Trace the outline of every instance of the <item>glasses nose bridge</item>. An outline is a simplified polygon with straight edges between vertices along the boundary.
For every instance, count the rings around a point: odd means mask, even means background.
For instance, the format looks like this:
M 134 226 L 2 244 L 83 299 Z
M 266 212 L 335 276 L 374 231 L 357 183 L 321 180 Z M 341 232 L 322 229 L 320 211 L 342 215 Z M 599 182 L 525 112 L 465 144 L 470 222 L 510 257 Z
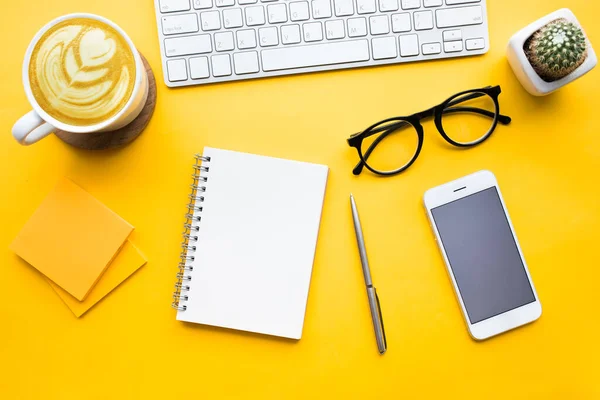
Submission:
M 438 106 L 435 106 L 428 109 L 415 114 L 414 116 L 418 119 L 420 120 L 425 118 L 434 117 L 435 115 L 435 111 L 437 107 Z

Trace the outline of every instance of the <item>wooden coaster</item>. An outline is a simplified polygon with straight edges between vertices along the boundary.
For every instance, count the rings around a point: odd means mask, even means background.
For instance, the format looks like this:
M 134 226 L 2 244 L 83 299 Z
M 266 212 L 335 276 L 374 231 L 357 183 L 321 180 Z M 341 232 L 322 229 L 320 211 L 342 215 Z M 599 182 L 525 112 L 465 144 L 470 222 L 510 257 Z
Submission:
M 75 147 L 91 150 L 99 150 L 120 147 L 130 143 L 140 135 L 148 124 L 153 114 L 155 107 L 157 94 L 155 77 L 151 68 L 145 57 L 140 53 L 145 68 L 147 73 L 149 84 L 147 101 L 139 116 L 129 124 L 122 128 L 114 131 L 91 133 L 72 133 L 59 130 L 55 131 L 55 135 L 65 142 Z

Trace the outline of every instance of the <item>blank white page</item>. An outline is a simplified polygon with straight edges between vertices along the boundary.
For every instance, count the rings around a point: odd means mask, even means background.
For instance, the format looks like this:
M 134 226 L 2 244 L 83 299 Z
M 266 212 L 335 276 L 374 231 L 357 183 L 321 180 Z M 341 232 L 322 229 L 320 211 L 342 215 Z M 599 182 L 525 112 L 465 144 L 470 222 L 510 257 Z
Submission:
M 203 207 L 203 211 L 195 214 L 200 217 L 197 247 L 192 264 L 190 288 L 185 311 L 178 311 L 178 320 L 297 339 L 301 338 L 328 172 L 326 166 L 217 149 L 206 147 L 203 154 L 211 160 L 202 164 L 210 168 L 203 176 L 207 176 L 205 202 L 196 204 Z

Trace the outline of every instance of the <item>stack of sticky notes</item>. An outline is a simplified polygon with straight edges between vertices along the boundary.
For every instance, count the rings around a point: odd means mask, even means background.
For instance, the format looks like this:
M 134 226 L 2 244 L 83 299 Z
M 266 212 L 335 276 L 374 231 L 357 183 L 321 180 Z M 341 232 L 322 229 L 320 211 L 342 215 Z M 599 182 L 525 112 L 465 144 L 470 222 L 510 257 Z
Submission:
M 145 258 L 127 238 L 135 228 L 74 183 L 65 178 L 60 181 L 35 212 L 10 246 L 13 251 L 44 275 L 52 287 L 76 316 L 81 316 L 146 263 Z

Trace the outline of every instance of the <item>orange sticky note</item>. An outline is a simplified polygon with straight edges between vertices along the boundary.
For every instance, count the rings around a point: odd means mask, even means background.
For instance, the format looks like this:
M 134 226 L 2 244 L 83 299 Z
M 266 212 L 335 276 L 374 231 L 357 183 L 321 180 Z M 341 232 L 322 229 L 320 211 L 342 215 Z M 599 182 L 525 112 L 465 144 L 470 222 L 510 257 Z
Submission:
M 78 300 L 84 300 L 133 230 L 132 226 L 85 191 L 68 179 L 62 179 L 46 198 L 25 225 L 10 247 L 14 252 Z
M 140 252 L 130 241 L 126 241 L 121 250 L 115 257 L 97 284 L 93 287 L 88 296 L 82 303 L 72 296 L 53 282 L 48 280 L 51 286 L 76 316 L 79 317 L 85 313 L 140 268 L 146 264 L 146 260 Z

